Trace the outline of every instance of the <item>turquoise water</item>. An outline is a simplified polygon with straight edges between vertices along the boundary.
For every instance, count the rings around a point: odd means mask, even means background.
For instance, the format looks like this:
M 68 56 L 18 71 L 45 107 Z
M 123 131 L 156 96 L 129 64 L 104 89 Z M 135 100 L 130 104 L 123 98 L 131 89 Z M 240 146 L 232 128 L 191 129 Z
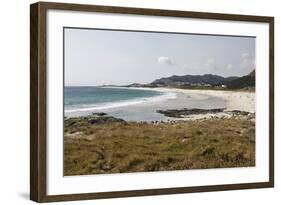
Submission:
M 65 112 L 67 113 L 85 111 L 96 111 L 104 109 L 113 108 L 140 103 L 147 101 L 157 100 L 160 97 L 164 95 L 164 93 L 156 91 L 137 89 L 124 88 L 112 87 L 65 87 L 64 92 L 64 100 Z

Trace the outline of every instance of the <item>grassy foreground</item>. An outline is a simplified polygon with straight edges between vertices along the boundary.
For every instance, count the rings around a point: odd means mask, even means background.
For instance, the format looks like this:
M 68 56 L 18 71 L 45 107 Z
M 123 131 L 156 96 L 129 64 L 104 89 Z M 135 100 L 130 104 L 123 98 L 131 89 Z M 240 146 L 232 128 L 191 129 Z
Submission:
M 244 117 L 234 117 L 227 119 L 210 119 L 191 121 L 181 121 L 170 123 L 160 123 L 156 124 L 148 123 L 126 122 L 112 118 L 100 121 L 95 118 L 86 117 L 65 119 L 64 154 L 64 175 L 76 175 L 133 172 L 156 171 L 193 169 L 214 168 L 240 167 L 255 166 L 255 122 L 251 119 Z

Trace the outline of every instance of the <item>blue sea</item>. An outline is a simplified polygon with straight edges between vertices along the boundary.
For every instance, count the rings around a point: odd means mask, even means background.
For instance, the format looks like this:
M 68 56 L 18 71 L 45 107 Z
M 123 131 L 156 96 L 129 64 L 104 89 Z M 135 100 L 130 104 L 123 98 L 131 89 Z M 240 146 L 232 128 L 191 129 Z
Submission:
M 143 102 L 152 101 L 157 101 L 166 96 L 166 93 L 162 92 L 155 91 L 142 89 L 138 89 L 115 87 L 65 87 L 64 92 L 64 99 L 65 113 L 89 111 L 93 111 L 92 112 L 106 109 L 122 107 L 124 106 L 138 104 Z

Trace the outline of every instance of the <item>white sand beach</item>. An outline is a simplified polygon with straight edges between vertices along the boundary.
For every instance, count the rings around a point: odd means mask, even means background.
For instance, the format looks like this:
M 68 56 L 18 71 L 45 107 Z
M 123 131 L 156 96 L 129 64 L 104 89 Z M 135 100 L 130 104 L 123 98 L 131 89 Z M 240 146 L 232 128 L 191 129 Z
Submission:
M 210 96 L 220 98 L 224 100 L 226 104 L 226 111 L 230 111 L 234 110 L 245 111 L 253 113 L 255 113 L 255 92 L 237 91 L 233 91 L 213 90 L 203 90 L 187 89 L 167 88 L 154 88 L 152 89 L 164 92 L 171 92 L 182 93 L 187 95 L 198 99 L 203 97 Z

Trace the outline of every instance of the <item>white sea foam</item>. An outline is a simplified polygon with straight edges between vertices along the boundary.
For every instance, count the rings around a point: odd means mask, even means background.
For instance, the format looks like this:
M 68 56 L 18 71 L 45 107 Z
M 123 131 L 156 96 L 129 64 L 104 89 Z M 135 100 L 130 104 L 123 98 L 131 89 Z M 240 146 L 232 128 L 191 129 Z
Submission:
M 130 100 L 116 102 L 99 104 L 93 105 L 84 105 L 84 107 L 74 108 L 69 109 L 65 109 L 65 113 L 83 112 L 92 111 L 97 111 L 111 109 L 133 105 L 147 103 L 151 103 L 163 101 L 170 99 L 174 99 L 177 98 L 177 94 L 173 92 L 164 92 L 162 95 L 156 96 L 151 97 L 137 98 Z

